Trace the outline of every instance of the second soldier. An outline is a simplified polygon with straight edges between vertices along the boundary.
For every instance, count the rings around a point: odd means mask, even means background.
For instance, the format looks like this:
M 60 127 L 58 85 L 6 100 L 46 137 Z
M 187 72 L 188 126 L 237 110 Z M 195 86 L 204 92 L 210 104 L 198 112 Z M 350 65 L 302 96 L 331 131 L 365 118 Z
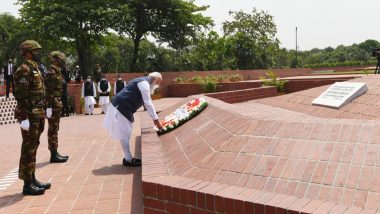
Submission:
M 45 78 L 46 96 L 46 103 L 47 107 L 46 112 L 46 116 L 48 119 L 48 146 L 51 154 L 50 161 L 52 163 L 57 163 L 66 162 L 69 157 L 67 156 L 60 155 L 57 150 L 58 148 L 58 134 L 61 114 L 62 108 L 62 103 L 61 99 L 62 91 L 63 76 L 61 70 L 65 65 L 65 55 L 61 52 L 55 51 L 50 54 L 51 66 Z

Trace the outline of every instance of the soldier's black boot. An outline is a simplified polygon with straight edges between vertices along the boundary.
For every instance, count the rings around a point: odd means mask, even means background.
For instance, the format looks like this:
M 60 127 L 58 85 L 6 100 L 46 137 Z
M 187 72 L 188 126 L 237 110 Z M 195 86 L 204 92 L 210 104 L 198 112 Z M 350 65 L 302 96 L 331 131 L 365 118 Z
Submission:
M 23 191 L 23 195 L 40 195 L 44 194 L 45 190 L 46 189 L 38 187 L 31 181 L 24 181 Z
M 61 156 L 58 152 L 57 150 L 52 150 L 50 151 L 51 153 L 50 163 L 62 163 L 67 161 L 68 160 L 68 156 Z
M 50 189 L 51 185 L 51 183 L 43 183 L 39 181 L 36 179 L 34 174 L 33 173 L 32 182 L 36 187 L 46 189 Z
M 61 155 L 57 150 L 57 155 L 63 158 L 68 159 L 69 159 L 69 156 L 65 155 Z

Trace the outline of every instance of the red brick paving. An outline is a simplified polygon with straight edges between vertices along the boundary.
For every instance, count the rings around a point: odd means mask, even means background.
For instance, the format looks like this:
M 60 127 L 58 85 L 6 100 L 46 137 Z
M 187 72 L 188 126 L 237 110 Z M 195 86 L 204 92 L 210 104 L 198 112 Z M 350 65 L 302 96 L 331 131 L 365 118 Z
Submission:
M 298 92 L 279 97 L 262 99 L 254 102 L 290 110 L 300 112 L 319 117 L 326 118 L 356 119 L 371 120 L 376 119 L 380 117 L 380 103 L 378 96 L 380 93 L 380 77 L 376 75 L 359 75 L 363 77 L 357 79 L 349 80 L 349 82 L 366 82 L 369 89 L 365 96 L 362 96 L 354 100 L 348 105 L 344 106 L 338 110 L 317 106 L 309 105 L 313 100 L 321 94 L 321 92 L 328 88 L 330 86 L 324 86 L 308 90 Z
M 311 101 L 327 87 L 323 87 L 279 97 L 232 105 L 207 97 L 210 105 L 198 116 L 171 133 L 158 137 L 151 129 L 152 124 L 143 115 L 142 155 L 145 160 L 154 154 L 150 161 L 144 161 L 143 174 L 144 198 L 159 200 L 161 208 L 145 204 L 146 210 L 153 209 L 159 213 L 170 213 L 175 210 L 187 213 L 227 212 L 234 213 L 249 212 L 255 209 L 257 213 L 326 213 L 372 213 L 380 210 L 380 168 L 379 149 L 380 125 L 376 116 L 369 117 L 374 108 L 378 110 L 376 97 L 379 93 L 380 77 L 371 75 L 352 81 L 366 81 L 369 87 L 367 94 L 362 96 L 340 110 L 328 109 L 311 105 Z M 161 113 L 165 116 L 177 107 L 173 106 Z M 187 193 L 187 200 L 181 200 L 181 192 Z M 351 106 L 362 105 L 359 111 Z M 157 197 L 163 194 L 169 197 Z M 189 197 L 196 201 L 189 202 Z M 194 184 L 190 189 L 188 184 Z
M 63 164 L 49 164 L 50 153 L 47 148 L 46 127 L 41 139 L 41 144 L 38 150 L 36 176 L 42 181 L 51 181 L 52 188 L 46 191 L 44 195 L 35 197 L 22 195 L 22 181 L 17 179 L 14 183 L 5 190 L 0 190 L 0 213 L 10 214 L 28 213 L 132 213 L 143 213 L 143 201 L 142 197 L 141 168 L 126 168 L 121 165 L 123 154 L 119 142 L 113 141 L 102 127 L 103 115 L 95 115 L 91 116 L 75 116 L 62 119 L 59 135 L 59 151 L 63 154 L 71 155 L 69 161 Z M 0 159 L 2 163 L 0 167 L 0 179 L 18 166 L 21 138 L 17 124 L 0 126 Z M 139 113 L 136 117 L 131 145 L 135 146 L 135 140 L 138 144 L 134 150 L 136 157 L 141 157 L 140 137 L 141 136 Z M 179 99 L 167 99 L 165 100 L 155 101 L 159 110 L 176 103 Z

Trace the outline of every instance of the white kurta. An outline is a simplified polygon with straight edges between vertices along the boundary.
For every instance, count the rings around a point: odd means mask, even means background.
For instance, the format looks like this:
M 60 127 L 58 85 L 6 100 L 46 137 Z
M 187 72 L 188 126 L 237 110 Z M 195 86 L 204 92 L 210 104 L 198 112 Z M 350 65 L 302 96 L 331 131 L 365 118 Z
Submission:
M 99 95 L 99 105 L 108 105 L 110 101 L 109 96 L 105 96 Z M 99 94 L 103 91 L 100 88 L 100 82 L 98 85 L 98 90 Z M 110 92 L 111 88 L 111 86 L 109 82 L 108 83 L 108 87 L 107 92 Z
M 118 111 L 116 107 L 111 104 L 108 108 L 106 115 L 103 122 L 103 127 L 107 129 L 114 140 L 124 140 L 128 139 L 129 140 L 132 129 L 132 123 L 123 115 Z M 153 103 L 151 99 L 150 90 L 150 86 L 149 82 L 145 81 L 140 81 L 137 85 L 142 95 L 143 100 L 146 108 L 149 114 L 152 118 L 154 120 L 158 119 Z
M 96 105 L 96 101 L 94 97 L 96 96 L 96 88 L 94 82 L 93 85 L 94 96 L 84 96 L 84 84 L 83 82 L 82 91 L 82 98 L 84 98 L 84 100 L 85 110 L 86 114 L 93 114 L 94 108 L 95 103 Z
M 117 85 L 117 81 L 115 81 L 114 86 L 114 95 L 118 94 L 116 93 Z M 124 88 L 126 86 L 126 82 L 124 80 L 123 82 Z

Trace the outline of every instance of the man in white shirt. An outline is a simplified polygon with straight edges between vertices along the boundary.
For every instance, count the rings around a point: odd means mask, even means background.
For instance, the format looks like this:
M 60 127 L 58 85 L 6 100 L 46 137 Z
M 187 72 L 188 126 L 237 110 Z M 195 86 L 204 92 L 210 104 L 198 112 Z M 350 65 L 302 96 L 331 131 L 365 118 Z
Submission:
M 91 76 L 88 76 L 86 81 L 83 83 L 82 90 L 82 98 L 84 98 L 85 108 L 85 115 L 89 115 L 89 114 L 93 115 L 94 110 L 94 106 L 96 102 L 95 98 L 96 94 L 96 88 L 94 82 L 91 80 Z
M 118 94 L 126 85 L 126 83 L 122 78 L 120 74 L 117 77 L 117 79 L 114 84 L 114 95 Z
M 109 97 L 111 88 L 111 86 L 109 82 L 106 78 L 106 76 L 107 75 L 103 74 L 101 75 L 101 79 L 98 84 L 99 101 L 99 105 L 100 105 L 102 110 L 102 114 L 105 114 L 107 111 L 108 106 L 110 101 Z
M 133 157 L 130 151 L 129 142 L 132 131 L 132 125 L 134 121 L 133 114 L 144 104 L 149 114 L 158 128 L 163 129 L 160 123 L 150 95 L 154 93 L 154 90 L 158 88 L 162 80 L 161 74 L 157 72 L 149 73 L 149 76 L 140 77 L 130 81 L 123 90 L 113 97 L 111 103 L 108 108 L 104 121 L 103 126 L 108 129 L 110 134 L 114 140 L 120 140 L 124 152 L 123 165 L 126 166 L 135 166 L 133 167 L 141 166 L 141 160 Z
M 10 90 L 11 87 L 13 93 L 14 87 L 13 74 L 15 70 L 15 68 L 12 62 L 12 59 L 9 59 L 8 63 L 4 68 L 4 78 L 6 81 L 6 98 L 9 98 Z

